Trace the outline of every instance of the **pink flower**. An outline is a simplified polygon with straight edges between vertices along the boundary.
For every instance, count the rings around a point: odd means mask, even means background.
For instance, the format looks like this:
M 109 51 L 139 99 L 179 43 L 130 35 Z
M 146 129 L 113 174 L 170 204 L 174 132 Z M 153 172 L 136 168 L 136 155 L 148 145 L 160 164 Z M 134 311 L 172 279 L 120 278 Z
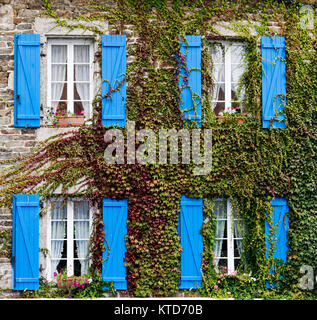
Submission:
M 217 262 L 214 258 L 213 263 L 214 264 L 218 263 Z
M 56 271 L 55 273 L 54 271 L 54 277 L 58 276 L 57 275 Z M 55 123 L 55 125 L 56 125 L 56 124 Z
M 239 106 L 234 109 L 239 110 L 240 110 L 240 106 Z
M 57 112 L 54 114 L 57 116 L 60 114 Z
M 218 286 L 216 285 L 215 284 L 214 289 L 218 289 Z
M 243 113 L 244 116 L 248 115 L 246 114 L 248 113 Z
M 221 283 L 220 279 L 219 281 L 218 279 L 218 283 Z
M 56 123 L 53 123 L 53 126 L 56 127 Z
M 84 109 L 83 112 L 82 110 L 80 114 L 82 115 L 86 114 L 85 113 Z
M 62 110 L 62 115 L 66 114 L 65 113 L 65 110 Z

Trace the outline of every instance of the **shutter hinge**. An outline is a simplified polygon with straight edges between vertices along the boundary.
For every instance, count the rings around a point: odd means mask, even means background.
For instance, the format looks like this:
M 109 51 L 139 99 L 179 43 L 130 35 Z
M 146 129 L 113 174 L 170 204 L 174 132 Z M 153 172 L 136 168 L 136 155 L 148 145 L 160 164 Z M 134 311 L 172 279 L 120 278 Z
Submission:
M 13 257 L 12 255 L 12 261 L 11 259 L 12 265 L 14 265 L 16 260 L 14 255 Z

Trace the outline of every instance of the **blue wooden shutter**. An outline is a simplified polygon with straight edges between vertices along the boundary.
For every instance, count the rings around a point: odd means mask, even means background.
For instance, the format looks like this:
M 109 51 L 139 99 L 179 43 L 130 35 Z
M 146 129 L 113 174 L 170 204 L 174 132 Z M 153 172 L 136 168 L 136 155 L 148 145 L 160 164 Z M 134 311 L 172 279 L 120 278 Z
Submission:
M 103 217 L 105 236 L 105 250 L 103 253 L 103 258 L 102 275 L 104 281 L 114 281 L 114 287 L 118 290 L 127 290 L 126 269 L 124 265 L 124 261 L 126 249 L 124 236 L 127 234 L 127 200 L 114 200 L 107 198 L 103 198 Z
M 102 122 L 104 126 L 117 125 L 124 128 L 126 121 L 126 112 L 125 108 L 126 94 L 126 81 L 119 87 L 119 85 L 125 77 L 126 71 L 126 35 L 103 35 L 102 38 Z M 110 97 L 104 97 L 110 92 L 108 91 L 117 88 L 120 89 L 111 93 Z
M 183 250 L 181 252 L 181 270 L 180 289 L 185 289 L 196 288 L 201 285 L 202 278 L 201 263 L 202 262 L 203 242 L 202 236 L 200 233 L 203 220 L 203 200 L 201 199 L 188 198 L 185 196 L 181 196 L 181 204 L 178 230 L 181 238 L 181 246 Z
M 279 128 L 286 128 L 285 121 L 281 121 L 286 117 L 283 113 L 283 103 L 286 104 L 286 75 L 285 52 L 285 37 L 262 37 L 261 41 L 262 63 L 262 120 L 263 128 L 270 128 L 270 120 L 277 116 L 277 120 L 273 120 L 272 127 Z
M 14 127 L 40 127 L 40 34 L 15 34 L 14 37 Z
M 34 290 L 39 288 L 39 195 L 29 195 L 17 194 L 13 196 L 13 227 L 12 238 L 13 284 L 13 290 Z
M 273 236 L 275 241 L 275 249 L 273 257 L 282 260 L 286 263 L 287 257 L 287 249 L 288 251 L 287 242 L 287 233 L 289 226 L 289 219 L 287 214 L 289 211 L 287 204 L 287 200 L 283 198 L 276 198 L 272 200 L 273 214 L 273 227 L 277 226 L 275 232 Z M 268 253 L 272 245 L 268 238 L 271 232 L 273 231 L 270 226 L 266 220 L 265 224 L 266 244 L 266 257 L 268 257 Z M 270 286 L 267 282 L 268 289 Z
M 201 126 L 202 111 L 201 100 L 201 36 L 186 36 L 188 47 L 185 41 L 181 42 L 180 50 L 181 52 L 181 59 L 186 56 L 186 60 L 185 65 L 181 64 L 179 72 L 178 86 L 181 88 L 181 96 L 180 107 L 184 114 L 185 119 L 191 119 L 196 121 L 199 126 Z M 188 82 L 186 83 L 185 77 L 189 73 Z M 186 86 L 183 88 L 181 87 Z

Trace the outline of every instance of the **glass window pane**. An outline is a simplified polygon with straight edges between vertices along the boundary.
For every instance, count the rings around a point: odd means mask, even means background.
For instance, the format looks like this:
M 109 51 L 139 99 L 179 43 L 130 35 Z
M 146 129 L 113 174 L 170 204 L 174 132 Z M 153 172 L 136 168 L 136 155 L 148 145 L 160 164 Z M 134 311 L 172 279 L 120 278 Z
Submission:
M 63 254 L 63 250 L 65 246 L 64 254 L 66 258 L 67 250 L 67 246 L 68 245 L 64 246 L 64 243 L 66 243 L 66 240 L 52 240 L 51 243 L 51 257 L 54 259 L 60 259 L 62 256 Z
M 237 83 L 232 83 L 231 86 L 231 100 L 234 101 L 241 101 L 243 98 L 244 94 L 244 90 L 243 89 L 239 91 L 238 92 L 239 86 L 239 84 Z
M 52 45 L 51 58 L 52 63 L 67 63 L 67 46 L 65 45 Z
M 74 260 L 74 274 L 75 276 L 79 276 L 83 275 L 88 274 L 89 262 L 89 260 L 85 260 L 79 259 L 81 260 Z
M 212 101 L 225 101 L 225 84 L 223 83 L 215 83 L 212 92 Z
M 227 259 L 220 259 L 218 263 L 218 266 L 225 267 L 227 268 L 228 267 L 227 264 Z
M 60 101 L 67 100 L 67 83 L 52 83 L 51 86 L 51 100 L 54 101 Z
M 74 48 L 74 62 L 77 63 L 89 63 L 89 46 L 87 45 L 75 45 Z
M 218 200 L 214 200 L 214 205 L 215 203 L 214 210 L 214 214 L 215 214 L 217 219 L 227 219 L 227 201 L 225 200 L 221 200 L 222 199 Z
M 74 81 L 89 81 L 90 79 L 90 70 L 89 65 L 76 65 L 75 63 L 74 70 Z
M 243 65 L 244 63 L 244 49 L 243 45 L 234 44 L 230 46 L 231 62 L 233 64 L 239 64 Z
M 74 242 L 74 258 L 85 259 L 89 258 L 88 257 L 89 249 L 89 241 L 85 240 L 77 240 L 75 241 Z
M 89 83 L 74 83 L 74 100 L 81 100 L 85 101 L 90 100 L 90 94 L 89 89 L 90 91 L 90 87 Z
M 242 251 L 243 247 L 242 249 L 242 241 L 244 240 L 236 240 L 238 239 L 234 240 L 234 257 L 241 257 Z
M 234 225 L 234 238 L 243 238 L 244 234 L 244 224 L 242 220 L 235 220 L 233 221 Z
M 74 224 L 74 238 L 77 239 L 89 239 L 89 222 L 87 221 L 75 221 Z
M 210 48 L 210 52 L 212 59 L 213 64 L 222 63 L 223 65 L 224 61 L 224 57 L 225 51 L 224 46 L 223 46 L 220 44 L 211 44 Z
M 51 217 L 52 220 L 66 220 L 66 203 L 62 202 L 63 201 L 60 201 L 56 202 L 52 202 L 51 205 L 52 206 Z
M 223 64 L 214 64 L 213 67 L 213 78 L 214 82 L 225 82 L 225 65 Z
M 243 73 L 244 72 L 243 67 L 244 66 L 240 65 L 233 64 L 231 67 L 231 82 L 239 82 Z
M 89 220 L 89 202 L 87 201 L 74 201 L 74 219 L 85 219 Z
M 236 271 L 241 264 L 241 259 L 239 258 L 235 258 L 234 261 L 234 268 Z
M 51 68 L 51 80 L 54 81 L 67 81 L 67 68 L 65 64 L 53 64 Z
M 212 104 L 213 112 L 217 115 L 221 114 L 220 113 L 225 111 L 225 103 L 223 102 L 215 102 L 213 103 Z
M 52 221 L 51 224 L 51 239 L 62 239 L 66 238 L 66 234 L 67 222 L 65 221 Z

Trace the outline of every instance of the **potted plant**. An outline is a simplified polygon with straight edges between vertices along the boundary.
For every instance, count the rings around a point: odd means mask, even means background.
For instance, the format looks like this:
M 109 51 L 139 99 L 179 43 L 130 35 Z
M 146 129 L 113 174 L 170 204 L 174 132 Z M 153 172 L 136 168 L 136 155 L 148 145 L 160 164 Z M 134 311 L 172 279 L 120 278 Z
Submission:
M 73 278 L 68 276 L 67 275 L 67 270 L 61 270 L 60 273 L 54 273 L 54 278 L 56 278 L 58 286 L 58 288 L 62 289 L 71 288 L 73 283 Z
M 65 127 L 80 126 L 84 124 L 85 119 L 84 115 L 84 111 L 83 111 L 79 113 L 71 113 L 67 111 L 67 102 L 64 104 L 58 105 L 55 112 L 52 107 L 49 116 L 51 117 L 51 121 L 54 127 Z

